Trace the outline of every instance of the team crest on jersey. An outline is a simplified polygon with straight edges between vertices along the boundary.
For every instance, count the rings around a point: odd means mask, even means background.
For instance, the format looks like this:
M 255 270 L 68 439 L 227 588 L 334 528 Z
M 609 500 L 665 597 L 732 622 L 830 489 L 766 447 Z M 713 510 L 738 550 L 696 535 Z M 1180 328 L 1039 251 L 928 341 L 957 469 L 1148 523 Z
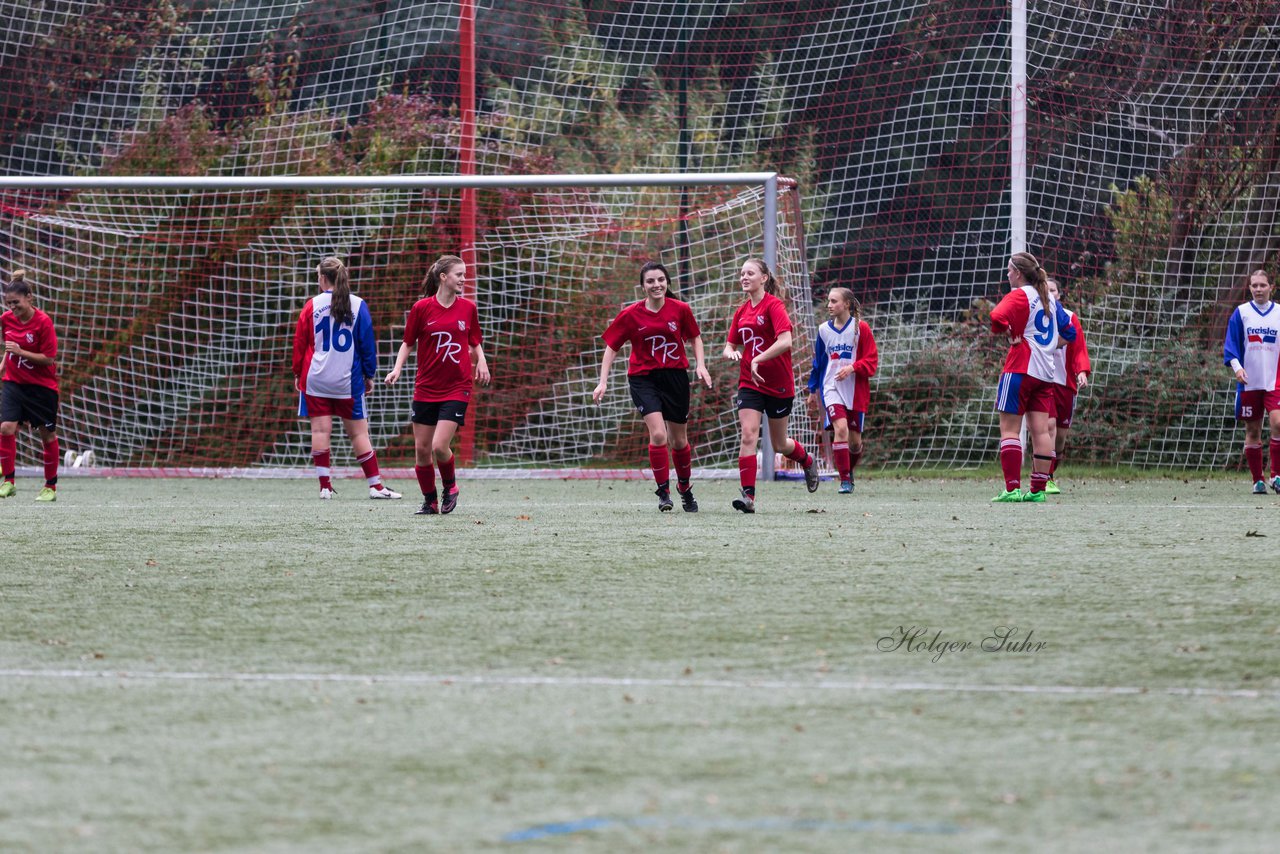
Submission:
M 669 326 L 670 331 L 675 332 L 677 329 L 677 323 L 673 321 L 669 321 L 667 325 Z
M 34 334 L 31 332 L 26 332 L 26 340 L 29 344 L 34 342 Z
M 763 314 L 756 316 L 756 321 L 757 325 L 764 325 L 765 321 L 765 318 Z
M 466 331 L 466 322 L 462 320 L 458 320 L 458 328 L 462 331 Z

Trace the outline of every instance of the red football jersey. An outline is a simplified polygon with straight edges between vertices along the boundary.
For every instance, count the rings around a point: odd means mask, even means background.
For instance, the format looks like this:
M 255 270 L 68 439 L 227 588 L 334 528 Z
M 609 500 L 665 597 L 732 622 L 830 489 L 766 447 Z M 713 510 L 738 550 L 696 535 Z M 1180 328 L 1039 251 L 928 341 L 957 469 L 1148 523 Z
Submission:
M 758 371 L 765 382 L 758 385 L 752 377 L 750 363 L 754 357 L 774 344 L 781 333 L 791 331 L 793 327 L 783 303 L 778 297 L 766 293 L 759 303 L 753 306 L 748 298 L 735 312 L 728 336 L 729 342 L 740 346 L 743 354 L 740 364 L 739 388 L 750 388 L 773 397 L 795 397 L 795 384 L 791 352 L 787 350 L 774 358 L 759 365 Z
M 606 344 L 615 351 L 620 351 L 623 345 L 629 342 L 632 346 L 628 364 L 628 375 L 644 374 L 656 369 L 669 368 L 687 369 L 689 365 L 685 344 L 701 334 L 689 304 L 667 297 L 658 312 L 650 311 L 643 300 L 624 308 L 611 323 L 602 336 Z
M 12 311 L 5 311 L 0 318 L 6 343 L 12 341 L 25 351 L 38 353 L 55 359 L 57 355 L 57 338 L 52 320 L 41 310 L 35 309 L 33 315 L 26 323 L 22 323 Z M 58 391 L 55 365 L 39 366 L 13 353 L 6 353 L 4 361 L 4 379 L 16 383 L 40 385 Z
M 472 389 L 472 364 L 468 349 L 483 343 L 476 304 L 460 296 L 446 309 L 432 296 L 419 300 L 410 310 L 403 338 L 404 343 L 416 346 L 417 368 L 413 400 L 422 402 L 469 401 Z

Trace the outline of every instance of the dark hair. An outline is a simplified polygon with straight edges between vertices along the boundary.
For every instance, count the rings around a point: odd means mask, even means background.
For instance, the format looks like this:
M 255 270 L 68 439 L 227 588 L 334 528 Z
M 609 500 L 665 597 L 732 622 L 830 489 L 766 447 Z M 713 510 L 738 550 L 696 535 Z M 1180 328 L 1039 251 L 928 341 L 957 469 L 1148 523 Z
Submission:
M 10 295 L 30 297 L 32 294 L 31 286 L 25 281 L 26 271 L 19 269 L 12 272 L 10 279 L 3 287 L 4 294 Z
M 429 269 L 424 280 L 425 293 L 428 297 L 433 296 L 438 292 L 441 276 L 456 266 L 465 263 L 460 257 L 452 255 L 443 255 L 438 258 Z
M 750 257 L 743 263 L 754 263 L 766 277 L 766 282 L 764 288 L 767 293 L 781 298 L 782 290 L 779 280 L 763 259 L 754 257 Z
M 1010 259 L 1014 266 L 1035 289 L 1040 298 L 1043 310 L 1048 314 L 1050 310 L 1050 298 L 1047 286 L 1047 274 L 1041 266 L 1035 256 L 1026 252 L 1013 253 Z
M 861 321 L 861 308 L 860 303 L 854 295 L 851 289 L 843 287 L 830 288 L 829 295 L 837 295 L 849 306 L 852 317 L 857 321 Z
M 341 260 L 334 256 L 324 258 L 317 267 L 318 273 L 332 285 L 330 314 L 333 324 L 353 323 L 354 317 L 351 307 L 350 297 L 349 276 L 347 269 Z
M 678 298 L 671 275 L 664 265 L 655 261 L 649 261 L 642 266 L 639 273 L 641 287 L 643 288 L 646 274 L 651 271 L 656 270 L 660 270 L 667 279 L 667 296 Z

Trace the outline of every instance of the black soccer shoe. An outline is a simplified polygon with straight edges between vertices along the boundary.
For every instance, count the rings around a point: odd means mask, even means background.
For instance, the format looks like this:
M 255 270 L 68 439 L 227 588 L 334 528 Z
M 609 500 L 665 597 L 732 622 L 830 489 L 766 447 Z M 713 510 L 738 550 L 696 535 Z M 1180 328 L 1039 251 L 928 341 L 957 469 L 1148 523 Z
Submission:
M 672 510 L 674 505 L 670 496 L 669 489 L 659 488 L 654 491 L 658 498 L 658 509 L 662 512 L 668 512 Z
M 457 505 L 459 492 L 456 486 L 445 491 L 443 499 L 440 506 L 440 514 L 448 514 L 454 511 Z
M 415 515 L 438 515 L 440 511 L 436 494 L 433 492 L 430 496 L 425 496 L 421 507 L 415 513 Z
M 807 491 L 812 494 L 818 490 L 820 484 L 820 480 L 817 459 L 810 453 L 808 464 L 804 466 L 804 475 Z
M 681 499 L 683 511 L 687 513 L 694 513 L 698 512 L 699 508 L 698 504 L 694 496 L 691 487 L 679 492 Z
M 741 512 L 748 514 L 753 514 L 755 510 L 754 496 L 743 489 L 739 499 L 735 499 L 732 503 L 733 508 Z

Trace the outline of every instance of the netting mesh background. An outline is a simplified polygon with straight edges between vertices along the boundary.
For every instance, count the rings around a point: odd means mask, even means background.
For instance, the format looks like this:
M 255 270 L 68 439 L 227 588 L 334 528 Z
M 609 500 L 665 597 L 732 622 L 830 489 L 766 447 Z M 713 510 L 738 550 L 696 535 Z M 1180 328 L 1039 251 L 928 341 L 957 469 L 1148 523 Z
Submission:
M 991 399 L 1004 347 L 986 332 L 986 313 L 1003 292 L 1010 223 L 1009 3 L 1005 2 L 620 2 L 479 0 L 477 8 L 478 170 L 485 174 L 777 170 L 798 180 L 803 219 L 794 219 L 792 293 L 797 313 L 819 322 L 826 288 L 849 285 L 861 299 L 882 353 L 867 424 L 867 464 L 967 466 L 994 460 L 996 426 Z M 1277 270 L 1280 134 L 1280 0 L 1139 2 L 1028 2 L 1028 242 L 1083 320 L 1095 373 L 1079 404 L 1071 454 L 1100 463 L 1204 467 L 1239 466 L 1240 432 L 1230 417 L 1233 385 L 1221 361 L 1222 329 L 1251 269 Z M 64 433 L 141 465 L 299 465 L 305 462 L 278 321 L 303 300 L 318 252 L 338 251 L 358 265 L 389 337 L 431 257 L 458 249 L 457 197 L 408 199 L 205 193 L 141 202 L 99 194 L 6 192 L 0 202 L 0 267 L 27 267 L 63 338 Z M 0 1 L 0 160 L 9 175 L 132 175 L 453 174 L 458 170 L 458 3 L 239 0 Z M 496 465 L 624 464 L 641 445 L 624 400 L 584 412 L 579 397 L 604 317 L 632 295 L 641 254 L 683 267 L 702 320 L 725 316 L 742 257 L 760 252 L 751 224 L 689 230 L 688 250 L 675 221 L 723 200 L 698 192 L 683 208 L 674 192 L 641 195 L 622 213 L 608 190 L 558 206 L 513 192 L 482 198 L 477 293 L 489 327 L 524 322 L 531 335 L 552 330 L 558 351 L 521 381 L 537 396 L 496 388 L 478 401 L 474 453 Z M 719 448 L 735 427 L 724 400 L 703 400 L 703 444 Z M 383 454 L 404 457 L 408 434 L 400 412 L 373 424 Z M 571 432 L 587 451 L 573 459 L 546 437 Z M 494 369 L 515 378 L 513 353 L 493 352 Z M 549 321 L 511 319 L 531 300 Z M 224 372 L 225 349 L 244 353 L 238 371 Z

